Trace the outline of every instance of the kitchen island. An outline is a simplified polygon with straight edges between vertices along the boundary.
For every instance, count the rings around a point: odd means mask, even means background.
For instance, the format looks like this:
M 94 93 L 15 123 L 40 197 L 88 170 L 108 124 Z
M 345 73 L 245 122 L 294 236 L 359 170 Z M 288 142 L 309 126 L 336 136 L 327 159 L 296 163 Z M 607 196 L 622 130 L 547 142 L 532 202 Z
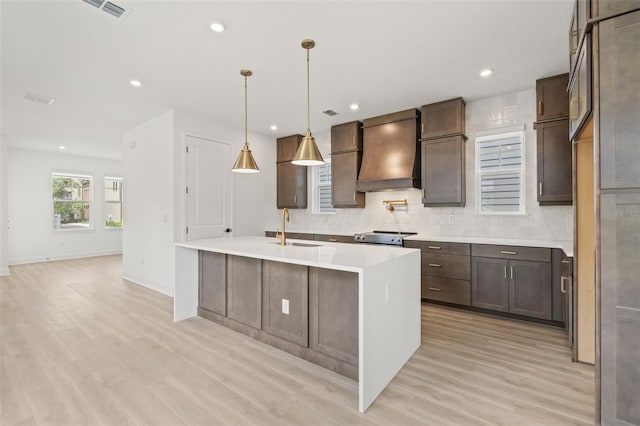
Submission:
M 178 321 L 200 315 L 306 359 L 337 371 L 353 366 L 356 374 L 344 374 L 359 381 L 359 411 L 364 412 L 420 346 L 421 322 L 420 289 L 420 251 L 413 249 L 296 240 L 282 247 L 274 238 L 258 237 L 204 239 L 175 245 L 175 272 L 174 320 Z M 348 287 L 353 284 L 353 297 L 348 297 Z M 209 288 L 218 288 L 214 293 L 202 295 Z M 247 291 L 247 285 L 238 286 L 237 281 L 254 287 Z M 352 334 L 347 333 L 350 327 L 355 328 Z

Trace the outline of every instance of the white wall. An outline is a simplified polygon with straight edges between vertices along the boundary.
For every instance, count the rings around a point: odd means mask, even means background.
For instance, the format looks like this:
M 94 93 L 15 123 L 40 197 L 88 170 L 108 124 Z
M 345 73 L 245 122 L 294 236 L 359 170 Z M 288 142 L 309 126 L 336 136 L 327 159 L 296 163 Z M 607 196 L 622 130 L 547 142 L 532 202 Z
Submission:
M 171 110 L 124 133 L 123 142 L 123 163 L 124 177 L 127 187 L 127 202 L 125 206 L 126 224 L 123 241 L 123 277 L 140 284 L 172 296 L 174 287 L 174 242 L 182 241 L 185 222 L 183 217 L 184 205 L 183 189 L 185 185 L 184 168 L 184 135 L 191 135 L 228 143 L 232 145 L 232 162 L 241 149 L 244 139 L 243 130 L 217 122 L 208 117 Z M 275 139 L 256 134 L 249 134 L 249 142 L 254 156 L 261 170 L 260 174 L 233 174 L 232 192 L 233 196 L 233 235 L 261 235 L 266 225 L 265 208 L 271 208 L 275 213 Z
M 76 156 L 67 154 L 33 151 L 9 148 L 8 153 L 8 216 L 10 227 L 8 234 L 8 263 L 14 264 L 121 253 L 122 247 L 122 230 L 104 230 L 104 196 L 103 179 L 105 175 L 118 175 L 121 171 L 121 162 L 113 160 Z M 52 171 L 60 171 L 86 173 L 93 176 L 93 202 L 91 211 L 93 226 L 93 230 L 71 231 L 53 231 L 52 185 L 51 176 Z
M 572 206 L 539 206 L 536 200 L 536 133 L 532 126 L 535 119 L 535 90 L 526 91 L 470 102 L 466 106 L 466 134 L 469 138 L 466 144 L 466 206 L 462 208 L 425 208 L 421 203 L 421 192 L 417 188 L 400 191 L 371 192 L 366 194 L 366 209 L 339 209 L 335 215 L 320 215 L 311 213 L 311 203 L 307 210 L 291 210 L 291 230 L 308 230 L 314 232 L 328 232 L 337 231 L 358 232 L 376 229 L 414 231 L 435 236 L 463 236 L 558 241 L 570 247 L 573 236 Z M 476 132 L 525 124 L 525 164 L 526 216 L 496 216 L 476 214 L 475 179 L 475 152 L 474 145 Z M 400 199 L 407 198 L 410 203 L 407 211 L 387 212 L 382 203 L 382 199 Z M 330 133 L 315 135 L 323 155 L 327 156 L 330 151 Z M 278 213 L 270 213 L 267 229 L 275 229 L 280 226 Z
M 9 258 L 8 245 L 8 175 L 7 171 L 8 165 L 8 145 L 5 137 L 0 139 L 0 276 L 9 275 L 8 258 Z

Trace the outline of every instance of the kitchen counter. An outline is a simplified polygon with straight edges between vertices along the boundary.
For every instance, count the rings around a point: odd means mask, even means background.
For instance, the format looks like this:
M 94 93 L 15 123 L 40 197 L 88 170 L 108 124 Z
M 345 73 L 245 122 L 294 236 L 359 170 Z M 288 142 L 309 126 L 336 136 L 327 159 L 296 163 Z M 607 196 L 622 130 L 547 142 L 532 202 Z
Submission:
M 313 244 L 313 246 L 280 246 L 274 238 L 260 237 L 203 239 L 175 245 L 175 275 L 174 320 L 178 321 L 197 316 L 199 301 L 199 251 L 208 251 L 233 256 L 237 256 L 356 273 L 358 289 L 358 317 L 358 405 L 360 413 L 366 410 L 420 346 L 421 338 L 420 264 L 421 258 L 420 250 L 396 247 L 348 244 L 314 241 L 292 240 L 293 243 Z

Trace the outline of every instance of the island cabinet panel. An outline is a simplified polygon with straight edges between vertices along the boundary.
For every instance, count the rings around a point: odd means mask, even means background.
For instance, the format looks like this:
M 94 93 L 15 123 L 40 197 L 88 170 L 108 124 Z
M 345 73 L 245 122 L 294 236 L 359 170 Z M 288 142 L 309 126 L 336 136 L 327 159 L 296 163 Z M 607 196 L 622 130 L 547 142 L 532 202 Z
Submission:
M 509 312 L 509 294 L 508 265 L 509 261 L 505 259 L 473 257 L 472 260 L 472 271 L 471 300 L 472 306 L 492 310 L 505 312 Z
M 308 270 L 306 266 L 270 261 L 263 261 L 263 290 L 262 327 L 265 332 L 284 339 L 302 346 L 308 346 Z
M 538 202 L 542 205 L 551 205 L 572 204 L 572 145 L 569 139 L 569 126 L 568 119 L 564 119 L 545 123 L 537 124 L 537 156 Z
M 422 199 L 424 207 L 451 206 L 464 207 L 466 202 L 465 183 L 465 139 L 463 135 L 421 141 L 422 151 L 421 155 L 422 159 L 421 166 L 422 186 L 423 190 Z
M 261 329 L 262 287 L 262 261 L 258 259 L 239 256 L 227 256 L 227 317 L 234 320 L 257 329 Z
M 222 315 L 226 315 L 226 255 L 219 253 L 204 251 L 199 251 L 199 307 Z
M 462 280 L 433 276 L 423 275 L 421 282 L 421 290 L 422 298 L 432 300 L 468 306 L 471 306 L 470 295 L 470 282 L 467 280 Z
M 544 319 L 552 320 L 551 279 L 551 264 L 543 262 L 535 262 L 515 260 L 509 260 L 509 312 L 515 314 Z
M 356 366 L 358 365 L 359 347 L 358 328 L 358 277 L 357 273 L 309 267 L 309 292 L 310 334 L 309 343 L 311 348 L 316 351 Z
M 536 83 L 537 113 L 536 121 L 540 122 L 554 119 L 565 118 L 569 116 L 569 101 L 567 92 L 567 88 L 569 81 L 569 73 L 537 80 Z
M 453 135 L 462 134 L 465 132 L 465 104 L 462 97 L 422 106 L 422 130 L 421 138 L 424 139 L 436 138 Z

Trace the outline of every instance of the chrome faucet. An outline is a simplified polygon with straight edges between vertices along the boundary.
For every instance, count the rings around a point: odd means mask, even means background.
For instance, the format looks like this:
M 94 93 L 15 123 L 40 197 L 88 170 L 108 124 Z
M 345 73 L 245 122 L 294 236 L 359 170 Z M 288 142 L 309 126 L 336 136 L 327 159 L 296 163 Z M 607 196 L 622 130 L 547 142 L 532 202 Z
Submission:
M 282 232 L 278 233 L 276 233 L 276 238 L 279 239 L 280 243 L 282 246 L 286 245 L 285 223 L 285 218 L 287 223 L 288 221 L 289 223 L 289 210 L 285 207 L 282 212 L 282 217 L 281 221 L 282 227 Z

